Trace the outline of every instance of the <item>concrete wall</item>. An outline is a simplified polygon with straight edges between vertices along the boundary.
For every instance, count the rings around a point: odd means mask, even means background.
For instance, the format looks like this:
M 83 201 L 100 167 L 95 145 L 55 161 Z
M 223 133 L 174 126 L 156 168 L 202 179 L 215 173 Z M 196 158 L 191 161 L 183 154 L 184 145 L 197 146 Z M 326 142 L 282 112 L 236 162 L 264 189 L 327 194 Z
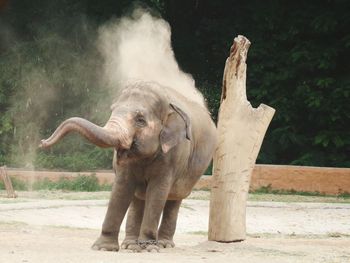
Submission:
M 331 168 L 315 167 L 295 166 L 273 165 L 256 165 L 253 171 L 251 183 L 251 190 L 255 190 L 264 187 L 269 187 L 273 190 L 290 190 L 310 192 L 317 192 L 325 194 L 333 194 L 350 193 L 350 168 Z M 27 171 L 19 169 L 7 168 L 8 175 L 13 176 L 30 183 L 47 177 L 49 180 L 56 181 L 61 177 L 68 178 L 73 178 L 79 175 L 87 175 L 96 174 L 100 183 L 112 183 L 114 179 L 114 174 L 110 171 L 98 171 L 74 173 L 72 172 L 46 171 Z M 211 180 L 210 176 L 203 176 L 197 184 L 196 183 L 195 189 L 210 189 Z
M 317 167 L 295 166 L 260 165 L 256 165 L 252 176 L 251 189 L 255 190 L 261 187 L 270 185 L 271 189 L 286 190 L 292 190 L 310 192 L 317 192 L 327 194 L 333 194 L 350 193 L 350 168 L 333 168 Z

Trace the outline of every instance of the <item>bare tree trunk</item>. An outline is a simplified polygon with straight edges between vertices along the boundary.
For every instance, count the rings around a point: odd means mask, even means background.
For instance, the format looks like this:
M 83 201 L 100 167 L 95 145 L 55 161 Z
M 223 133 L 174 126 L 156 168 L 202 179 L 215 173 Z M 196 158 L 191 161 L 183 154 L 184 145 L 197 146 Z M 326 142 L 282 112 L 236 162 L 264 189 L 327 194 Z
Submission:
M 209 230 L 209 240 L 223 242 L 243 241 L 246 237 L 246 203 L 252 171 L 266 131 L 275 111 L 274 109 L 266 105 L 262 104 L 257 108 L 253 108 L 247 99 L 246 94 L 246 60 L 247 54 L 250 44 L 249 40 L 243 36 L 239 36 L 235 38 L 230 51 L 230 55 L 227 59 L 224 72 L 221 102 L 219 113 L 218 126 L 218 146 L 214 156 L 214 169 L 210 205 Z
M 5 187 L 7 191 L 7 197 L 10 198 L 16 198 L 17 196 L 15 192 L 14 191 L 11 180 L 7 173 L 6 172 L 6 166 L 2 166 L 1 168 L 0 166 L 0 173 L 4 183 Z

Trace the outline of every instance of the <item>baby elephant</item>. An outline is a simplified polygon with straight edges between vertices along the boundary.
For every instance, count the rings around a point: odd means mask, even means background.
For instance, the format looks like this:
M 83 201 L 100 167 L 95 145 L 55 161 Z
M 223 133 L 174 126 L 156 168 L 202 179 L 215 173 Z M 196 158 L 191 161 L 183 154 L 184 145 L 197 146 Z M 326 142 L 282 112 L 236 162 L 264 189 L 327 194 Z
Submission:
M 41 147 L 46 148 L 56 143 L 69 132 L 75 131 L 99 147 L 111 147 L 115 149 L 114 153 L 113 168 L 116 174 L 107 211 L 100 236 L 93 245 L 94 249 L 100 250 L 119 251 L 118 237 L 120 226 L 127 211 L 126 236 L 122 244 L 122 248 L 138 251 L 144 249 L 148 251 L 157 250 L 162 247 L 174 247 L 173 239 L 179 208 L 182 200 L 190 194 L 192 188 L 208 166 L 216 146 L 216 128 L 205 105 L 185 97 L 174 89 L 161 86 L 154 82 L 146 82 L 138 81 L 127 85 L 120 93 L 117 100 L 111 107 L 112 112 L 110 118 L 104 127 L 98 126 L 84 119 L 75 117 L 65 120 L 48 139 L 41 141 Z M 159 227 L 161 215 L 162 219 Z

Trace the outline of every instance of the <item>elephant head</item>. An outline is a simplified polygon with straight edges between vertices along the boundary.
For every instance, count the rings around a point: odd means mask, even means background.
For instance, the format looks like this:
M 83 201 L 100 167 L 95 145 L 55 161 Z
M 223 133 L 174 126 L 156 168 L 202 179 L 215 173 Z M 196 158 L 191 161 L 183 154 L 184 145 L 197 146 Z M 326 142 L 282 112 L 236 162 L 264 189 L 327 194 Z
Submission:
M 41 141 L 40 147 L 45 148 L 49 147 L 56 143 L 67 134 L 71 132 L 77 132 L 92 143 L 100 147 L 112 147 L 116 149 L 117 153 L 117 160 L 118 164 L 151 157 L 161 152 L 165 154 L 171 149 L 185 139 L 191 139 L 191 123 L 187 114 L 178 106 L 169 100 L 162 87 L 157 86 L 153 83 L 146 83 L 142 82 L 127 86 L 121 93 L 118 99 L 111 107 L 112 112 L 110 117 L 106 124 L 102 127 L 94 124 L 89 121 L 82 118 L 73 117 L 62 122 L 53 134 L 47 139 Z

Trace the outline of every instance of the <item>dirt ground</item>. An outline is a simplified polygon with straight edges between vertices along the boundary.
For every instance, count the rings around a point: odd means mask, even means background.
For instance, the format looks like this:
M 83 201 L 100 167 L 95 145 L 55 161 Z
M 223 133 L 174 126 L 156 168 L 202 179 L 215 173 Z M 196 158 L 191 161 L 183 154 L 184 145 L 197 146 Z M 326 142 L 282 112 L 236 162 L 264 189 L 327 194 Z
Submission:
M 122 250 L 118 253 L 91 250 L 90 247 L 99 234 L 108 201 L 108 193 L 74 193 L 52 192 L 19 192 L 19 198 L 12 200 L 0 197 L 0 262 L 82 262 L 86 263 L 95 262 L 171 262 L 350 262 L 350 206 L 348 202 L 339 203 L 336 199 L 301 197 L 277 198 L 278 201 L 266 201 L 275 198 L 269 196 L 251 197 L 247 209 L 247 228 L 248 236 L 245 242 L 227 244 L 207 241 L 207 229 L 209 209 L 208 192 L 196 192 L 188 199 L 184 201 L 180 211 L 177 230 L 175 237 L 176 249 L 164 249 L 159 253 L 130 253 Z M 124 233 L 121 233 L 121 241 Z

